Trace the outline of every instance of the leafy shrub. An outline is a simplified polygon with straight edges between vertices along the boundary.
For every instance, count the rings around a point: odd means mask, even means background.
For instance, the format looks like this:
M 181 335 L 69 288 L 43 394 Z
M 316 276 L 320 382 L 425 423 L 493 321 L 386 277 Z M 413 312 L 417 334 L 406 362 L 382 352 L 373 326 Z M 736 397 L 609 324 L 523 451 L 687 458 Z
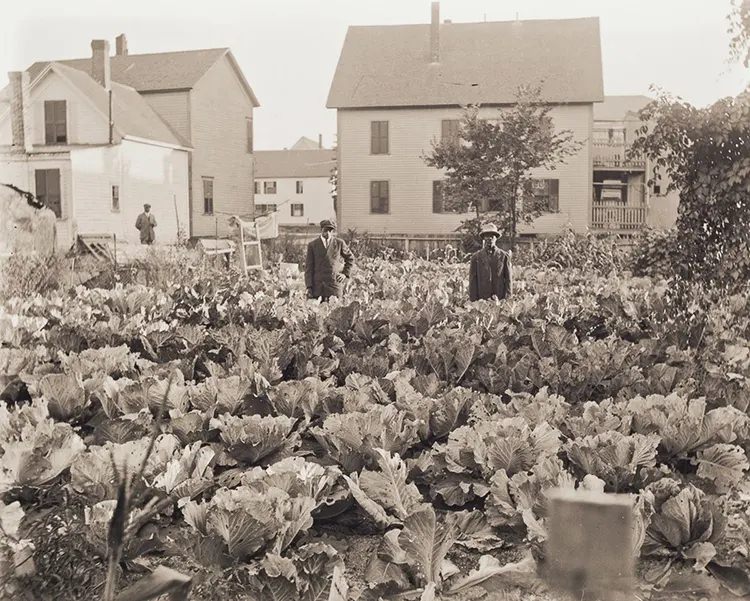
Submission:
M 626 252 L 613 236 L 598 236 L 591 233 L 579 234 L 571 230 L 567 230 L 562 234 L 533 241 L 531 245 L 525 245 L 518 254 L 516 261 L 519 265 L 566 270 L 571 269 L 581 269 L 588 273 L 596 273 L 605 275 L 615 272 L 621 272 L 626 265 Z
M 59 254 L 46 257 L 35 255 L 28 255 L 14 254 L 0 262 L 0 300 L 16 297 L 29 297 L 39 294 L 44 294 L 58 290 L 68 290 L 71 286 L 71 260 Z
M 49 417 L 47 401 L 37 399 L 30 404 L 10 409 L 0 400 L 0 494 L 18 486 L 37 486 L 48 483 L 70 467 L 76 458 L 85 448 L 84 442 L 67 423 L 57 423 Z

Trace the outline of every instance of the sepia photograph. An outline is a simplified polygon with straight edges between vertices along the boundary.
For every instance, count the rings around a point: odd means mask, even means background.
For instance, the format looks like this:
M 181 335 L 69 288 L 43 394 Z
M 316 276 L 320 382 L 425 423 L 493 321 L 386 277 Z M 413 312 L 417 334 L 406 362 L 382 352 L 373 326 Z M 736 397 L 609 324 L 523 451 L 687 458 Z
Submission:
M 750 601 L 750 0 L 182 0 L 5 0 L 0 7 L 0 601 Z

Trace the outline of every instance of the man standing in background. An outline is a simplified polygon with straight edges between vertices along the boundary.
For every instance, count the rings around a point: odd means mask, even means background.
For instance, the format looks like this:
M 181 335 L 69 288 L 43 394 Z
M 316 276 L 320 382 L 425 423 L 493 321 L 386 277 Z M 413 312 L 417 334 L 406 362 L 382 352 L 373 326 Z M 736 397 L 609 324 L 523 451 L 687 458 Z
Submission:
M 151 204 L 144 204 L 144 212 L 138 216 L 135 226 L 140 232 L 140 238 L 141 244 L 152 245 L 155 239 L 155 233 L 154 228 L 156 227 L 157 223 L 154 216 L 150 212 Z
M 325 302 L 332 296 L 343 296 L 345 280 L 349 277 L 354 261 L 353 255 L 345 242 L 335 236 L 336 225 L 335 221 L 326 219 L 320 222 L 321 235 L 308 244 L 305 269 L 305 279 L 308 298 L 320 298 Z
M 493 298 L 504 299 L 512 293 L 512 276 L 510 255 L 497 246 L 500 234 L 495 224 L 487 224 L 482 229 L 480 235 L 483 244 L 482 248 L 472 256 L 470 264 L 469 285 L 469 295 L 470 301 Z

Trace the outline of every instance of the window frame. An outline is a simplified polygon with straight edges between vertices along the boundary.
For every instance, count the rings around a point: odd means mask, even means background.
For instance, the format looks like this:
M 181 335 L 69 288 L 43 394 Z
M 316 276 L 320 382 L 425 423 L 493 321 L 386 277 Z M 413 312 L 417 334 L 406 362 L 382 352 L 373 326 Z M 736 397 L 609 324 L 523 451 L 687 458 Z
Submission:
M 267 180 L 263 182 L 263 194 L 268 195 L 273 194 L 277 194 L 278 189 L 276 180 Z M 272 188 L 272 190 L 269 189 Z
M 120 213 L 120 188 L 119 184 L 113 184 L 110 186 L 111 190 L 111 202 L 110 206 L 111 212 L 116 213 Z
M 64 145 L 68 144 L 67 116 L 67 100 L 44 100 L 44 107 L 45 145 Z M 60 129 L 61 127 L 64 135 L 60 136 Z
M 262 194 L 261 190 L 262 186 L 261 187 L 262 182 L 259 180 L 255 179 L 254 182 L 254 194 Z
M 259 212 L 264 215 L 276 212 L 278 209 L 278 205 L 275 203 L 258 203 L 254 205 L 256 213 Z M 271 206 L 274 209 L 270 209 Z
M 210 216 L 214 215 L 215 208 L 214 204 L 215 198 L 215 182 L 213 177 L 207 176 L 202 176 L 203 213 L 203 215 Z M 206 185 L 210 182 L 210 196 L 207 195 L 207 190 Z M 210 203 L 210 211 L 207 210 Z
M 559 187 L 560 179 L 558 178 L 541 178 L 532 178 L 532 195 L 535 200 L 542 198 L 547 198 L 545 213 L 560 213 L 560 196 Z M 544 182 L 546 194 L 544 195 L 535 194 L 534 182 Z M 554 199 L 554 208 L 552 205 L 551 200 Z
M 390 180 L 370 180 L 370 214 L 379 215 L 385 215 L 390 214 Z M 373 185 L 378 184 L 381 189 L 378 192 L 377 200 L 382 201 L 382 185 L 385 184 L 386 192 L 385 203 L 386 201 L 386 210 L 374 210 L 373 201 L 374 198 L 373 193 Z
M 304 184 L 303 180 L 296 180 L 295 186 L 296 192 L 296 194 L 304 194 Z
M 58 220 L 63 218 L 62 180 L 62 174 L 60 168 L 54 168 L 50 169 L 34 169 L 35 187 L 35 196 L 44 203 L 46 207 L 52 210 Z M 49 202 L 49 198 L 50 194 L 48 190 L 49 176 L 54 173 L 56 174 L 57 189 L 56 202 L 53 204 Z M 40 175 L 43 174 L 42 183 L 40 187 Z
M 290 216 L 293 217 L 304 217 L 304 203 L 290 203 Z M 295 208 L 299 208 L 299 212 L 295 215 Z
M 389 120 L 378 120 L 376 121 L 371 121 L 370 138 L 370 155 L 390 155 L 389 132 Z M 384 128 L 385 133 L 382 132 Z

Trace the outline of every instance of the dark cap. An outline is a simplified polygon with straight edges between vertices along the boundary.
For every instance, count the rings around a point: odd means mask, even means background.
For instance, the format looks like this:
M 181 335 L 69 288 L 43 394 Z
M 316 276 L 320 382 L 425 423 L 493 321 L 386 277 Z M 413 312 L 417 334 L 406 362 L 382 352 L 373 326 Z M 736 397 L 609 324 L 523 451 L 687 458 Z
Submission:
M 336 230 L 336 224 L 335 220 L 327 219 L 325 219 L 320 222 L 320 228 L 323 229 L 329 229 Z
M 147 203 L 143 205 L 145 210 L 146 207 L 147 208 L 151 208 L 151 205 Z

